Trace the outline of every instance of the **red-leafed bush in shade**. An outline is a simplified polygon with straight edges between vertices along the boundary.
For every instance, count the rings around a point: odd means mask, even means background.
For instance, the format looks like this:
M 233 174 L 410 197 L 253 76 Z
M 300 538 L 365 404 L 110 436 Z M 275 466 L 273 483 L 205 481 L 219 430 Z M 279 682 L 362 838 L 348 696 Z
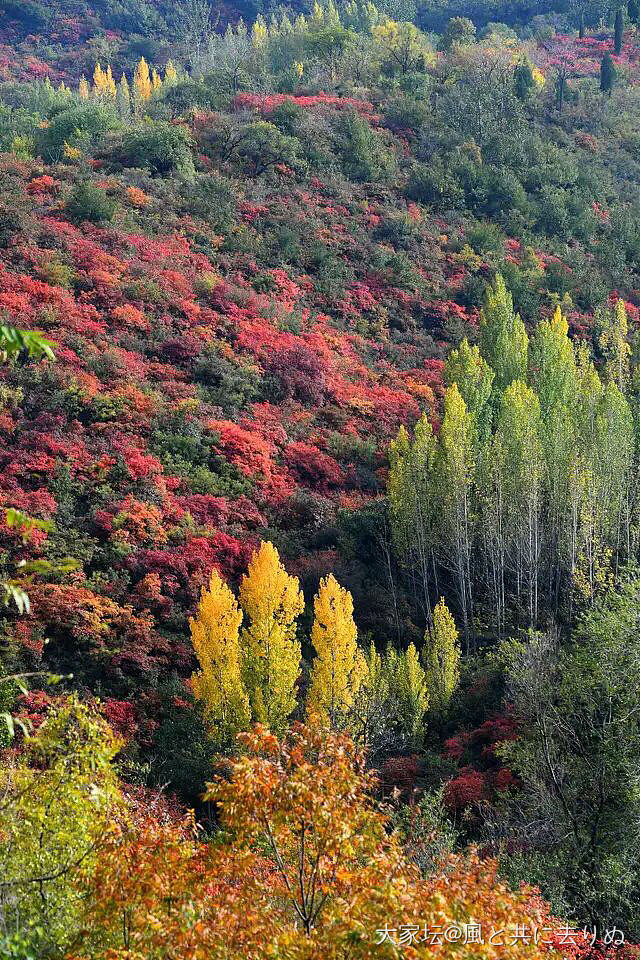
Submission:
M 134 707 L 129 701 L 121 701 L 109 698 L 101 705 L 102 713 L 114 732 L 126 740 L 128 740 L 134 737 L 137 729 L 136 716 Z
M 453 812 L 459 812 L 482 801 L 488 800 L 490 796 L 490 790 L 487 775 L 470 767 L 464 767 L 452 780 L 448 781 L 445 787 L 444 797 L 447 807 Z
M 319 405 L 323 400 L 326 389 L 326 365 L 311 349 L 300 341 L 290 346 L 273 352 L 265 362 L 266 369 L 278 380 L 283 399 L 294 399 L 306 404 Z
M 418 755 L 391 757 L 383 762 L 380 768 L 380 777 L 384 791 L 388 792 L 397 789 L 401 791 L 407 796 L 411 796 L 416 786 L 417 781 L 422 771 L 422 764 Z
M 326 491 L 332 487 L 338 487 L 344 480 L 344 473 L 336 460 L 312 444 L 301 441 L 297 441 L 288 445 L 285 451 L 285 457 L 288 465 L 303 484 L 315 487 L 322 491 Z

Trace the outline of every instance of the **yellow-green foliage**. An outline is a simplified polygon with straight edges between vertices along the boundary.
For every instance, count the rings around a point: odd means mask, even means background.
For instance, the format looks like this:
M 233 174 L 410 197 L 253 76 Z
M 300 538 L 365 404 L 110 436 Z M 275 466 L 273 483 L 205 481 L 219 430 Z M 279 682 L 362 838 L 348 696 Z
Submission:
M 429 695 L 425 672 L 420 663 L 418 652 L 412 642 L 405 651 L 397 651 L 389 645 L 384 661 L 384 669 L 390 694 L 395 703 L 400 732 L 405 739 L 412 743 L 419 742 L 424 732 L 424 720 L 429 704 Z
M 0 770 L 0 877 L 2 881 L 2 916 L 5 929 L 20 931 L 25 918 L 29 918 L 31 929 L 24 935 L 33 941 L 31 956 L 63 956 L 78 935 L 84 893 L 78 883 L 81 868 L 86 870 L 100 854 L 100 845 L 122 803 L 113 760 L 121 745 L 95 711 L 72 697 L 55 706 L 38 730 L 26 739 L 24 749 L 18 757 L 5 759 Z
M 300 644 L 296 638 L 296 620 L 305 607 L 297 578 L 289 576 L 281 563 L 276 548 L 267 541 L 254 553 L 240 587 L 240 602 L 249 624 L 242 629 L 243 677 L 249 696 L 253 718 L 276 731 L 282 730 L 296 703 L 295 688 L 299 673 L 301 653 Z
M 460 650 L 458 642 L 458 633 L 453 617 L 442 597 L 434 609 L 433 620 L 433 627 L 426 632 L 423 656 L 426 669 L 426 676 L 431 708 L 434 712 L 442 712 L 447 708 L 459 682 L 459 672 Z
M 363 655 L 357 644 L 357 630 L 353 617 L 353 602 L 351 594 L 341 586 L 331 574 L 322 580 L 314 602 L 314 620 L 311 638 L 316 653 L 311 672 L 311 682 L 308 700 L 308 710 L 328 720 L 332 724 L 351 707 L 367 670 Z
M 242 620 L 242 613 L 232 592 L 219 576 L 217 572 L 213 570 L 208 588 L 203 588 L 196 616 L 190 620 L 191 639 L 201 669 L 192 678 L 194 695 L 203 703 L 206 722 L 211 735 L 218 741 L 225 742 L 250 723 L 249 701 L 241 677 L 239 631 Z

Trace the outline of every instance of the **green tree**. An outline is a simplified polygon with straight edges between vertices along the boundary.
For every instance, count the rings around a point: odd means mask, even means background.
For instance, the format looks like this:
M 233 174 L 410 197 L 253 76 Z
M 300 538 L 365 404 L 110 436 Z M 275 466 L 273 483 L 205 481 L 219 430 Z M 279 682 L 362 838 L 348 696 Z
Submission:
M 175 172 L 190 177 L 194 172 L 191 135 L 182 127 L 165 122 L 153 122 L 127 132 L 120 147 L 116 149 L 115 156 L 124 166 L 148 168 L 153 175 L 163 175 Z
M 117 776 L 113 763 L 120 745 L 102 719 L 90 708 L 72 697 L 57 704 L 34 734 L 26 738 L 23 750 L 16 756 L 6 759 L 0 772 L 0 892 L 4 928 L 29 945 L 30 955 L 47 956 L 66 954 L 79 936 L 84 893 L 78 883 L 81 869 L 87 869 L 97 857 L 115 814 L 122 805 Z
M 600 88 L 601 92 L 611 95 L 617 76 L 617 71 L 612 57 L 610 53 L 606 53 L 602 59 L 600 69 Z
M 576 367 L 573 347 L 568 335 L 568 323 L 558 306 L 551 319 L 541 319 L 535 328 L 535 334 L 530 346 L 529 380 L 538 397 L 542 418 L 548 418 L 554 415 L 554 411 L 568 406 L 575 397 L 576 383 Z
M 390 446 L 389 453 L 390 466 L 388 484 L 390 518 L 394 544 L 414 584 L 414 588 L 429 621 L 431 617 L 436 517 L 436 501 L 434 495 L 434 467 L 437 445 L 429 419 L 424 413 L 414 428 L 414 437 L 412 443 L 405 428 L 401 427 L 397 437 Z
M 493 468 L 496 479 L 494 490 L 495 504 L 491 522 L 500 529 L 500 577 L 508 574 L 518 603 L 526 602 L 530 625 L 535 624 L 538 614 L 539 567 L 541 551 L 541 500 L 542 466 L 540 406 L 537 396 L 522 380 L 514 380 L 507 388 L 502 398 L 496 431 L 493 441 Z
M 335 85 L 338 78 L 338 69 L 340 62 L 344 56 L 354 45 L 356 38 L 353 32 L 336 23 L 332 23 L 311 29 L 305 35 L 303 43 L 304 56 L 313 60 L 320 66 L 325 66 L 328 74 L 328 79 L 331 86 Z
M 483 358 L 477 346 L 470 346 L 466 337 L 457 349 L 452 350 L 445 362 L 444 376 L 447 387 L 456 384 L 469 413 L 472 417 L 478 434 L 486 437 L 491 428 L 491 413 L 489 405 L 495 373 Z
M 440 556 L 444 566 L 453 573 L 467 646 L 473 613 L 472 572 L 472 552 L 474 528 L 472 513 L 476 455 L 474 422 L 455 383 L 445 393 L 444 414 L 440 431 L 435 464 Z
M 441 39 L 441 48 L 446 51 L 450 50 L 457 45 L 466 45 L 474 42 L 476 38 L 476 29 L 474 23 L 469 19 L 465 17 L 453 17 L 447 22 L 446 27 Z
M 616 12 L 614 26 L 614 52 L 617 56 L 621 53 L 624 34 L 624 15 L 622 7 L 619 7 Z
M 633 575 L 625 579 L 619 590 L 612 590 L 580 621 L 570 645 L 563 649 L 551 636 L 537 636 L 511 650 L 506 693 L 522 732 L 517 741 L 503 747 L 503 757 L 521 778 L 523 789 L 514 805 L 512 831 L 507 843 L 519 846 L 519 837 L 526 837 L 522 854 L 510 859 L 513 871 L 521 877 L 524 872 L 578 924 L 594 925 L 599 934 L 611 915 L 630 938 L 640 935 L 640 889 L 637 852 L 640 841 L 640 729 L 636 720 L 640 711 L 640 648 L 637 625 L 640 608 L 640 581 Z
M 628 319 L 624 301 L 618 299 L 613 310 L 609 309 L 600 309 L 596 311 L 596 326 L 598 333 L 598 346 L 605 358 L 606 363 L 605 372 L 606 379 L 615 382 L 620 390 L 624 392 L 629 380 L 631 347 L 629 341 Z
M 45 128 L 40 131 L 37 144 L 40 155 L 48 162 L 56 163 L 63 159 L 66 146 L 84 150 L 94 146 L 105 133 L 120 127 L 120 121 L 114 108 L 100 103 L 92 103 L 84 105 L 70 107 L 58 113 Z
M 373 28 L 372 32 L 376 53 L 380 58 L 382 69 L 389 74 L 399 73 L 403 75 L 420 70 L 424 71 L 426 67 L 434 58 L 434 54 L 424 33 L 412 24 L 407 22 L 401 22 L 387 19 Z
M 422 741 L 424 734 L 424 721 L 429 705 L 429 693 L 425 673 L 415 646 L 411 642 L 406 651 L 398 651 L 389 645 L 384 658 L 384 667 L 391 696 L 395 705 L 396 715 L 395 719 L 399 737 L 398 746 L 418 746 Z
M 514 72 L 514 81 L 515 93 L 519 100 L 524 101 L 528 100 L 535 89 L 535 80 L 532 67 L 528 60 L 524 60 L 516 65 Z
M 575 410 L 575 403 L 578 392 L 578 377 L 574 349 L 568 335 L 568 323 L 558 306 L 550 320 L 542 319 L 537 325 L 530 351 L 530 381 L 540 402 L 541 422 L 541 439 L 544 461 L 544 500 L 546 511 L 546 578 L 549 599 L 557 610 L 560 599 L 560 591 L 566 572 L 570 578 L 575 561 L 575 522 L 578 506 L 579 490 L 577 484 L 580 457 Z
M 433 627 L 426 630 L 423 652 L 423 661 L 425 668 L 430 709 L 437 715 L 442 715 L 448 707 L 459 682 L 459 673 L 460 651 L 457 631 L 454 619 L 442 597 L 434 609 Z
M 335 150 L 341 161 L 345 175 L 355 181 L 371 182 L 388 179 L 394 168 L 394 158 L 386 146 L 380 134 L 374 131 L 366 120 L 357 113 L 344 111 L 339 114 L 334 123 L 334 140 Z
M 528 339 L 525 327 L 519 315 L 514 312 L 512 295 L 508 292 L 502 275 L 497 274 L 493 285 L 487 287 L 480 321 L 482 354 L 495 373 L 494 390 L 504 390 L 513 380 L 525 380 L 527 373 Z
M 364 656 L 366 670 L 361 684 L 354 698 L 349 714 L 350 726 L 353 731 L 355 741 L 365 749 L 368 756 L 374 757 L 380 752 L 387 749 L 393 742 L 391 726 L 395 704 L 391 697 L 390 685 L 383 657 L 378 653 L 372 641 Z

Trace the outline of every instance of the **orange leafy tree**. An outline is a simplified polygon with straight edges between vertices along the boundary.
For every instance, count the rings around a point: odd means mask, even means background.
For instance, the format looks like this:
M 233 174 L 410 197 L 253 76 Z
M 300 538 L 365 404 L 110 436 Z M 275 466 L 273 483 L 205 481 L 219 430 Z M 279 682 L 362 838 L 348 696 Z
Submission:
M 202 843 L 192 818 L 176 825 L 147 819 L 116 830 L 87 882 L 87 943 L 112 943 L 110 949 L 84 947 L 75 959 L 128 960 L 223 960 L 275 958 L 290 960 L 336 960 L 427 956 L 517 960 L 550 956 L 554 925 L 543 902 L 527 889 L 514 894 L 498 881 L 494 864 L 473 857 L 451 859 L 439 875 L 425 879 L 407 859 L 400 844 L 371 800 L 372 781 L 349 737 L 298 724 L 280 741 L 261 725 L 239 737 L 244 752 L 208 790 L 206 798 L 219 804 L 221 830 L 215 842 Z M 481 926 L 485 942 L 446 941 L 441 934 L 453 927 L 460 931 Z

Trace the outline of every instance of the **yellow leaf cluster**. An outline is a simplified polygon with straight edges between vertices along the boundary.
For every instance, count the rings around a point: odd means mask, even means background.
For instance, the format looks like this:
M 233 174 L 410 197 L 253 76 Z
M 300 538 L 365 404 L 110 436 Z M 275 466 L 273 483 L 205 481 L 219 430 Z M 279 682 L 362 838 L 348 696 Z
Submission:
M 316 714 L 332 724 L 350 707 L 367 671 L 366 663 L 357 642 L 357 630 L 353 617 L 353 602 L 351 594 L 338 583 L 334 576 L 331 574 L 320 582 L 319 590 L 314 601 L 314 620 L 311 637 L 316 654 L 311 673 L 311 681 L 307 707 L 310 714 Z

